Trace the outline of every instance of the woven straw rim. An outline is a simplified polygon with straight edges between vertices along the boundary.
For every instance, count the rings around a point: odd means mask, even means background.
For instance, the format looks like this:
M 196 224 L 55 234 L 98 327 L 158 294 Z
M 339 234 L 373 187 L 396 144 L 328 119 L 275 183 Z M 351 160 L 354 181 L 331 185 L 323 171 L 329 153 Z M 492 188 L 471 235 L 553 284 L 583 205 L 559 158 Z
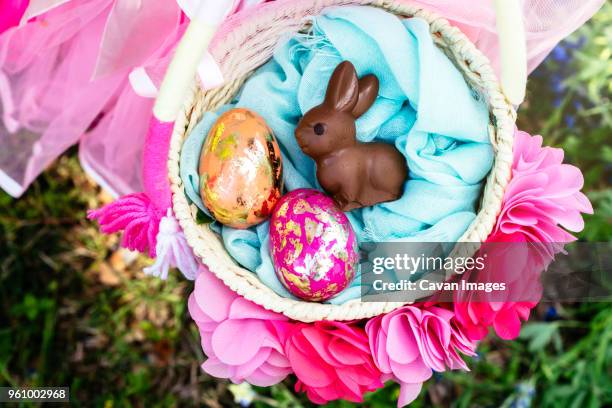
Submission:
M 503 195 L 511 176 L 512 146 L 516 113 L 501 91 L 500 85 L 488 60 L 467 38 L 461 31 L 439 16 L 404 1 L 376 0 L 314 0 L 290 3 L 267 3 L 256 16 L 236 27 L 211 51 L 226 78 L 226 83 L 223 87 L 204 92 L 200 89 L 196 79 L 175 124 L 171 140 L 168 165 L 173 199 L 173 210 L 195 255 L 204 264 L 233 291 L 271 311 L 281 313 L 294 320 L 308 322 L 323 320 L 343 321 L 368 318 L 392 311 L 406 303 L 392 302 L 362 302 L 358 299 L 339 305 L 306 302 L 282 297 L 263 284 L 254 273 L 239 266 L 226 251 L 220 238 L 206 225 L 198 225 L 195 219 L 196 208 L 188 202 L 179 173 L 180 152 L 184 140 L 206 111 L 212 111 L 230 101 L 253 71 L 269 59 L 278 41 L 307 27 L 309 17 L 319 14 L 325 7 L 343 5 L 366 5 L 380 7 L 403 18 L 418 17 L 428 22 L 435 42 L 449 57 L 461 71 L 470 85 L 488 104 L 491 117 L 490 134 L 495 153 L 494 165 L 487 179 L 477 216 L 459 241 L 475 245 L 458 245 L 451 256 L 470 256 L 480 243 L 485 241 L 493 229 L 502 204 Z

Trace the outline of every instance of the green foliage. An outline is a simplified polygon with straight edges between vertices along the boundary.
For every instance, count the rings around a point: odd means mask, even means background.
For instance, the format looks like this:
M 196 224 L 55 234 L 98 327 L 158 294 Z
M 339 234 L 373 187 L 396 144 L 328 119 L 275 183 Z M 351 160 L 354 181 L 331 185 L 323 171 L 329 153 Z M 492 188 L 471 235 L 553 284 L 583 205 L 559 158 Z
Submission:
M 611 2 L 606 2 L 600 12 L 596 14 L 589 24 L 583 26 L 576 35 L 588 39 L 584 48 L 578 50 L 575 57 L 579 69 L 576 74 L 566 79 L 566 85 L 569 91 L 578 94 L 585 94 L 586 98 L 592 103 L 592 107 L 578 113 L 583 117 L 590 118 L 603 127 L 612 128 L 612 101 L 610 97 L 612 93 L 612 66 L 610 62 L 612 58 L 612 6 Z
M 610 237 L 612 237 L 612 188 L 608 188 L 598 191 L 592 191 L 587 194 L 595 210 L 593 215 L 585 215 L 585 228 L 581 235 L 586 241 L 594 242 L 599 241 L 609 241 Z
M 527 348 L 532 354 L 544 350 L 548 344 L 554 341 L 556 351 L 560 351 L 562 345 L 559 330 L 559 323 L 557 322 L 548 323 L 542 322 L 534 322 L 525 325 L 522 329 L 519 338 L 529 340 Z
M 608 241 L 612 235 L 612 67 L 611 56 L 612 50 L 612 3 L 607 1 L 593 19 L 570 36 L 533 74 L 528 86 L 528 99 L 519 112 L 519 128 L 534 134 L 543 134 L 546 145 L 564 148 L 566 162 L 576 165 L 583 171 L 585 182 L 584 190 L 593 203 L 595 214 L 585 216 L 586 225 L 579 238 L 590 241 Z

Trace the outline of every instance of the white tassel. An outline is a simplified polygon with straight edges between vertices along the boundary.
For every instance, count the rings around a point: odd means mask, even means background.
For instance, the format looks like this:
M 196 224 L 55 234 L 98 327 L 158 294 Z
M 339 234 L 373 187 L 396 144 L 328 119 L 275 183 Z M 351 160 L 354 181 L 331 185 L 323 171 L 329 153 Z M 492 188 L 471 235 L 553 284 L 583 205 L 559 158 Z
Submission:
M 157 256 L 154 264 L 144 269 L 144 274 L 155 276 L 165 280 L 167 279 L 169 269 L 176 266 L 188 280 L 195 280 L 198 274 L 198 264 L 191 249 L 187 243 L 184 235 L 177 220 L 173 216 L 171 209 L 168 209 L 167 215 L 161 219 L 159 231 L 157 237 L 156 252 Z

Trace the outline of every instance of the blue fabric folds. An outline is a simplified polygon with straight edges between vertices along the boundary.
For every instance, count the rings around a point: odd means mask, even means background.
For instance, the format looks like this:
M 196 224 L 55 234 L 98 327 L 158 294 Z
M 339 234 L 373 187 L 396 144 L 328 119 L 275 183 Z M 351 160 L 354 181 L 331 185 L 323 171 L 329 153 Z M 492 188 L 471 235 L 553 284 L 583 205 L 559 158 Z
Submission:
M 291 38 L 276 49 L 273 59 L 249 79 L 233 103 L 216 113 L 207 113 L 185 142 L 181 159 L 181 173 L 188 197 L 206 213 L 198 192 L 198 163 L 200 151 L 208 131 L 220 113 L 232 107 L 245 107 L 258 112 L 274 131 L 282 151 L 286 189 L 320 188 L 316 179 L 314 162 L 302 153 L 294 138 L 294 130 L 302 114 L 322 102 L 328 80 L 336 66 L 344 60 L 351 60 L 360 76 L 374 73 L 381 82 L 379 97 L 373 107 L 357 121 L 357 138 L 364 142 L 378 140 L 393 143 L 405 155 L 410 172 L 403 196 L 399 200 L 347 213 L 360 241 L 395 241 L 454 242 L 461 236 L 473 219 L 483 180 L 491 169 L 494 154 L 488 136 L 488 109 L 473 93 L 456 67 L 433 43 L 427 23 L 417 18 L 402 20 L 377 8 L 361 7 L 339 7 L 329 9 L 314 19 L 312 33 Z M 259 276 L 264 283 L 283 296 L 291 297 L 275 276 L 268 245 L 268 222 L 247 230 L 237 230 L 214 223 L 213 228 L 221 234 L 226 248 L 236 261 Z M 356 278 L 351 287 L 329 302 L 339 304 L 360 297 L 360 279 Z

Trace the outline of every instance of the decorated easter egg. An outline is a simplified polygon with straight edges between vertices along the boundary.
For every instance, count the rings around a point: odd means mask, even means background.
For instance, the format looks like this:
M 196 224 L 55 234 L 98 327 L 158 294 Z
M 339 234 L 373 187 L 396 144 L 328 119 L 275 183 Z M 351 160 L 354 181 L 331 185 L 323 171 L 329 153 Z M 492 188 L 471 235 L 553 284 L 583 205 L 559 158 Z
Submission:
M 358 262 L 358 251 L 356 237 L 347 217 L 337 206 L 331 198 L 316 190 L 308 189 L 299 189 L 291 192 L 282 197 L 275 208 L 270 223 L 270 248 L 276 274 L 281 282 L 291 293 L 300 298 L 311 301 L 324 301 L 343 291 L 353 280 Z
M 280 150 L 273 133 L 262 117 L 250 110 L 237 108 L 228 111 L 221 115 L 212 127 L 201 152 L 199 169 L 201 197 L 204 203 L 216 220 L 231 227 L 242 229 L 248 228 L 261 222 L 268 218 L 281 195 L 282 185 L 282 164 Z

